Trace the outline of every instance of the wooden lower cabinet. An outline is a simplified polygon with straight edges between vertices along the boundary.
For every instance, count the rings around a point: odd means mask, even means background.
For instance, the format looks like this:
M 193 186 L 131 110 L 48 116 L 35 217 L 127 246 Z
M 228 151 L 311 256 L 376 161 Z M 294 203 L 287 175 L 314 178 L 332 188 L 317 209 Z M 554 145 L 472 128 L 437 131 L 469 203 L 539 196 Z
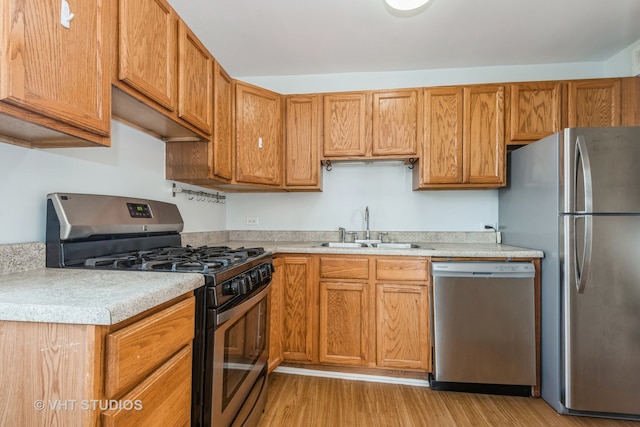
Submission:
M 294 361 L 300 363 L 314 363 L 314 353 L 318 347 L 313 345 L 317 340 L 317 282 L 314 277 L 314 258 L 309 256 L 287 256 L 282 259 L 281 278 L 283 286 L 282 295 L 282 321 L 280 325 L 283 359 L 287 361 Z
M 429 328 L 429 299 L 428 286 L 424 285 L 388 284 L 376 284 L 376 320 L 377 354 L 376 360 L 377 366 L 387 368 L 407 368 L 427 371 L 431 371 Z
M 286 255 L 276 258 L 283 266 L 276 265 L 276 286 L 272 290 L 272 302 L 279 301 L 271 306 L 270 369 L 274 368 L 281 362 L 315 364 L 331 366 L 402 370 L 428 372 L 431 367 L 429 308 L 429 257 L 340 255 Z
M 112 326 L 0 321 L 0 425 L 121 426 L 159 425 L 190 426 L 191 396 L 192 344 L 194 333 L 195 297 L 187 295 Z
M 284 259 L 275 257 L 273 260 L 274 270 L 272 277 L 269 306 L 269 314 L 268 318 L 269 326 L 269 347 L 268 370 L 270 372 L 282 363 L 284 357 L 283 350 L 282 328 L 283 324 L 283 271 Z
M 344 365 L 355 365 L 359 366 L 366 365 L 368 360 L 368 305 L 368 283 L 332 282 L 320 281 L 320 297 L 319 314 L 320 318 L 319 329 L 319 363 L 332 363 Z

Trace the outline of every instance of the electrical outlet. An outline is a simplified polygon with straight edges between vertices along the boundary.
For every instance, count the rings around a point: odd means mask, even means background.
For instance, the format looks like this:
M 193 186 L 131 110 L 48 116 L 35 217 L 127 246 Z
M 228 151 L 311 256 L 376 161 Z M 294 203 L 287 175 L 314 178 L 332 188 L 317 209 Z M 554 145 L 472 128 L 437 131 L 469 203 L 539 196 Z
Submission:
M 252 217 L 248 216 L 247 218 L 246 216 L 246 224 L 249 225 L 258 225 L 259 223 L 259 217 L 255 216 L 256 217 Z
M 482 222 L 481 221 L 480 226 L 481 231 L 497 231 L 497 224 L 495 223 L 484 223 Z

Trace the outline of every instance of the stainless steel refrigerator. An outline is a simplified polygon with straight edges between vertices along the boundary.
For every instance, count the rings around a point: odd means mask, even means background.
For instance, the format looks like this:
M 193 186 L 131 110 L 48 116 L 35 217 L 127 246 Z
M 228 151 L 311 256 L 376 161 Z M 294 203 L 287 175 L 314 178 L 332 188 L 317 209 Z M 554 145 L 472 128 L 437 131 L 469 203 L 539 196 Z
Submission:
M 613 128 L 582 128 L 568 129 L 513 151 L 508 155 L 508 186 L 499 191 L 499 226 L 504 243 L 543 250 L 541 296 L 541 396 L 560 413 L 640 419 L 640 127 L 617 127 Z

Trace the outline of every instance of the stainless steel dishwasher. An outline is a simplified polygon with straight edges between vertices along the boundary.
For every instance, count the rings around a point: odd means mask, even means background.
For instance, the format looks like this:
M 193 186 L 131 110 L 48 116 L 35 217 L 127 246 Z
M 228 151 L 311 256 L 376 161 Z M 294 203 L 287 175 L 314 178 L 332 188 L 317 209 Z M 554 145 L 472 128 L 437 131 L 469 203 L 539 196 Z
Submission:
M 432 375 L 431 387 L 436 390 L 454 390 L 503 394 L 528 395 L 536 381 L 535 294 L 535 269 L 533 264 L 528 262 L 432 262 L 433 288 L 433 323 L 434 371 Z

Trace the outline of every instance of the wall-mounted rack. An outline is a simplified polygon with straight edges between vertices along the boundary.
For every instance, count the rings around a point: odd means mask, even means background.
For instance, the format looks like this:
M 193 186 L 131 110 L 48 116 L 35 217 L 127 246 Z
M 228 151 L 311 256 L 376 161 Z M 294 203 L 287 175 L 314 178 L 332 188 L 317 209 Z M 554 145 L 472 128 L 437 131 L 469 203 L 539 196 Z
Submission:
M 223 204 L 226 203 L 226 196 L 222 195 L 217 192 L 215 194 L 207 192 L 201 191 L 192 190 L 179 187 L 174 183 L 173 184 L 172 193 L 173 191 L 173 197 L 175 197 L 177 193 L 183 193 L 189 195 L 187 200 L 206 201 L 213 203 L 219 203 Z

